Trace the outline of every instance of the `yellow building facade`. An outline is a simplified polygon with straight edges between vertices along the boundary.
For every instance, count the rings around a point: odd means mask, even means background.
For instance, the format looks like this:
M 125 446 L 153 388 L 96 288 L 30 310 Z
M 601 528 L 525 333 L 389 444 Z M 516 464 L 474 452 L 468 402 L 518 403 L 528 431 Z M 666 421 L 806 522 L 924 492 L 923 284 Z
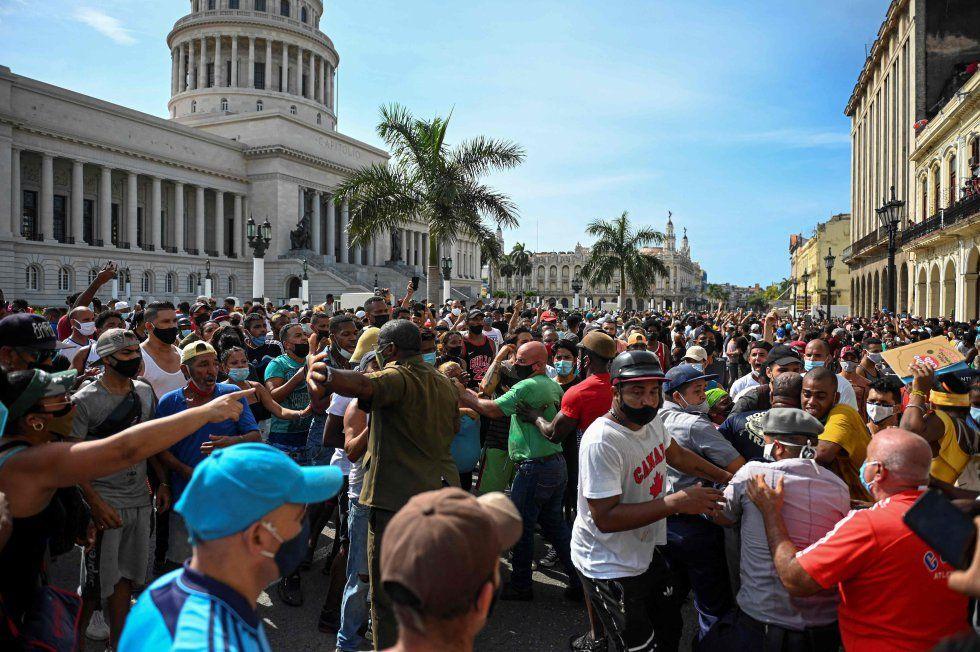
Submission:
M 851 304 L 849 269 L 841 254 L 851 243 L 851 216 L 845 213 L 832 216 L 828 221 L 820 223 L 809 237 L 798 234 L 790 237 L 790 281 L 795 285 L 797 313 L 802 314 L 816 308 L 823 308 L 827 302 L 827 271 L 825 259 L 829 252 L 834 256 L 834 263 L 829 276 L 834 283 L 831 289 L 831 305 L 848 308 Z

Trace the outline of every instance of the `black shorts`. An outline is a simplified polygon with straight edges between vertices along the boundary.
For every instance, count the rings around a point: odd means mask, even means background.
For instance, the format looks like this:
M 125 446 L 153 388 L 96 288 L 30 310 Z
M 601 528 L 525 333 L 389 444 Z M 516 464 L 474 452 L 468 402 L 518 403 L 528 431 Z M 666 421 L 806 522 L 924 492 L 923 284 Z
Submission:
M 579 572 L 586 597 L 602 630 L 610 652 L 669 650 L 677 649 L 682 630 L 681 607 L 672 574 L 658 548 L 655 552 L 649 568 L 639 576 L 614 579 L 595 579 L 586 577 Z

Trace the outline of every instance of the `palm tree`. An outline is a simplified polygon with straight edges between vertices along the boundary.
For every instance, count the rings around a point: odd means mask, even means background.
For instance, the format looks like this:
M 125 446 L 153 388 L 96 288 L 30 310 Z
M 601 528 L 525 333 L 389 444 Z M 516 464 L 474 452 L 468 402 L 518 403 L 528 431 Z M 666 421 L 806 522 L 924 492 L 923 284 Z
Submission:
M 629 219 L 628 212 L 624 211 L 621 216 L 610 221 L 596 219 L 587 226 L 586 233 L 596 239 L 582 270 L 583 275 L 594 285 L 604 285 L 610 283 L 615 275 L 619 280 L 619 308 L 624 308 L 628 282 L 634 293 L 644 297 L 658 277 L 669 275 L 667 267 L 655 256 L 641 252 L 640 248 L 664 244 L 665 234 L 650 228 L 634 229 Z
M 714 301 L 727 302 L 729 298 L 729 292 L 722 285 L 709 283 L 706 288 L 705 293 L 706 297 Z
M 531 262 L 533 254 L 527 249 L 523 243 L 517 242 L 514 245 L 510 254 L 511 261 L 514 266 L 514 272 L 520 279 L 518 286 L 519 290 L 525 290 L 525 278 L 531 275 L 532 270 L 532 266 Z
M 377 132 L 391 150 L 392 158 L 388 163 L 377 163 L 361 168 L 343 182 L 337 190 L 335 201 L 339 204 L 347 198 L 351 217 L 349 231 L 352 244 L 366 244 L 383 232 L 398 228 L 409 218 L 421 219 L 428 225 L 429 245 L 427 264 L 429 301 L 434 304 L 441 303 L 438 279 L 440 273 L 439 244 L 451 245 L 462 236 L 482 244 L 494 238 L 494 233 L 483 218 L 488 218 L 496 225 L 511 227 L 517 226 L 518 211 L 510 197 L 483 184 L 481 177 L 493 171 L 515 167 L 525 159 L 524 149 L 514 143 L 479 136 L 451 147 L 445 140 L 450 118 L 435 117 L 430 120 L 417 119 L 406 107 L 393 104 L 381 108 Z
M 481 237 L 477 242 L 480 253 L 480 267 L 487 264 L 488 272 L 488 287 L 489 297 L 493 295 L 494 270 L 499 264 L 504 255 L 501 242 L 494 236 L 490 238 Z

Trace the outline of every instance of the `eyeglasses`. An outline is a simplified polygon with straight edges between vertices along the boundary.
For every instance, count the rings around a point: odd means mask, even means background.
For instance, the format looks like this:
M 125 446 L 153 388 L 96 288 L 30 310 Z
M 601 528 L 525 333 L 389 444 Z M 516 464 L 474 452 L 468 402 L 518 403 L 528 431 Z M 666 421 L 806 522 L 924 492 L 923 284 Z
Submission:
M 26 363 L 32 366 L 41 366 L 52 363 L 57 354 L 57 350 L 52 350 L 42 349 L 42 350 L 24 347 L 14 347 L 19 354 L 25 354 L 34 358 L 31 361 L 25 360 Z

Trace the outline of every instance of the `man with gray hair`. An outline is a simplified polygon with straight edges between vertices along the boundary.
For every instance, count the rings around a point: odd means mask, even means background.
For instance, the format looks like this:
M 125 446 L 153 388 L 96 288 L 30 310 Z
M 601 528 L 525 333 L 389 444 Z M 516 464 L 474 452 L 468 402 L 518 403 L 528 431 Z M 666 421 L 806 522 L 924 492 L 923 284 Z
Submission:
M 764 437 L 763 428 L 769 409 L 764 409 L 730 414 L 717 430 L 747 460 L 757 460 L 763 458 Z M 799 408 L 803 379 L 801 374 L 794 372 L 783 372 L 770 382 L 771 392 L 770 399 L 772 408 Z
M 759 473 L 771 487 L 777 483 L 784 487 L 783 514 L 793 545 L 807 547 L 829 531 L 849 511 L 849 491 L 847 485 L 831 471 L 816 464 L 813 459 L 822 425 L 816 418 L 797 408 L 775 407 L 766 412 L 761 426 L 765 462 L 751 461 L 737 471 L 725 490 L 725 508 L 717 521 L 725 526 L 740 525 L 741 541 L 740 564 L 740 588 L 736 597 L 737 607 L 714 625 L 701 643 L 700 650 L 796 650 L 802 652 L 839 649 L 840 640 L 837 624 L 838 597 L 835 590 L 821 591 L 809 598 L 791 598 L 777 577 L 771 555 L 762 514 L 749 499 L 747 487 Z M 794 379 L 799 392 L 800 374 L 786 373 L 776 379 L 790 384 Z
M 859 471 L 860 481 L 878 502 L 866 510 L 853 510 L 826 535 L 802 551 L 786 529 L 791 512 L 786 501 L 788 494 L 782 477 L 772 486 L 764 475 L 755 475 L 746 487 L 749 497 L 762 514 L 774 566 L 789 595 L 798 598 L 815 595 L 822 590 L 838 588 L 841 596 L 838 618 L 844 649 L 932 649 L 940 640 L 968 629 L 967 598 L 952 591 L 946 583 L 952 568 L 905 525 L 903 517 L 922 493 L 928 481 L 932 455 L 929 444 L 916 434 L 897 428 L 888 428 L 876 434 L 868 447 L 866 460 Z
M 417 494 L 442 488 L 447 483 L 458 487 L 459 475 L 449 447 L 459 428 L 457 389 L 450 380 L 422 360 L 420 330 L 410 320 L 393 320 L 381 326 L 375 351 L 381 371 L 368 374 L 328 367 L 328 350 L 310 358 L 307 382 L 311 397 L 318 400 L 331 392 L 358 399 L 359 407 L 370 414 L 370 425 L 366 469 L 359 501 L 370 508 L 368 539 L 369 572 L 372 616 L 376 649 L 385 649 L 397 643 L 397 629 L 391 603 L 380 582 L 380 552 L 385 529 L 396 512 Z

